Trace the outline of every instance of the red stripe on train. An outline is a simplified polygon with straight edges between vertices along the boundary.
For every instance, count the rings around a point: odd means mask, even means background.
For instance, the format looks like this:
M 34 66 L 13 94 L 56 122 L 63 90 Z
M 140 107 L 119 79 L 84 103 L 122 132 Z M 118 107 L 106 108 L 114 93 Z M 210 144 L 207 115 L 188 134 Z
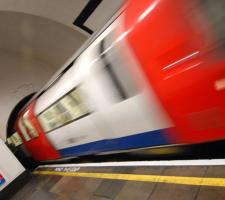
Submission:
M 25 111 L 21 112 L 20 117 L 19 115 L 18 119 L 24 115 L 24 113 L 28 111 L 29 113 L 29 117 L 30 121 L 36 130 L 39 136 L 28 141 L 26 141 L 18 126 L 18 121 L 17 119 L 16 125 L 16 129 L 20 135 L 23 141 L 23 143 L 27 149 L 32 155 L 33 158 L 38 161 L 51 160 L 57 159 L 61 157 L 59 153 L 52 145 L 48 140 L 37 118 L 34 113 L 34 107 L 35 103 L 33 101 L 26 109 Z
M 207 48 L 207 44 L 213 41 L 213 37 L 207 25 L 206 19 L 202 13 L 195 7 L 195 14 L 199 19 L 189 17 L 185 9 L 190 1 L 171 0 L 145 0 L 139 1 L 131 0 L 125 15 L 125 31 L 129 31 L 127 37 L 128 41 L 138 60 L 149 82 L 154 89 L 162 104 L 169 114 L 176 127 L 176 131 L 170 135 L 173 142 L 180 143 L 194 143 L 225 138 L 225 90 L 217 90 L 214 83 L 224 78 L 225 72 L 225 64 L 224 60 L 215 60 L 215 54 Z M 193 20 L 201 19 L 201 26 L 196 25 Z

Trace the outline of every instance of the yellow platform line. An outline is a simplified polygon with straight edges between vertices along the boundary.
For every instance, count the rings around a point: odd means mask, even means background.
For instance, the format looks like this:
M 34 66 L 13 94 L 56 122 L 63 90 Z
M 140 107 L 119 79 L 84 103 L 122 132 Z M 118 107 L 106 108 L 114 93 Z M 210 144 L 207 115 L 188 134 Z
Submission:
M 150 175 L 132 174 L 121 174 L 101 173 L 71 172 L 65 172 L 45 171 L 34 171 L 33 174 L 47 175 L 51 175 L 68 176 L 92 178 L 105 179 L 119 180 L 132 181 L 153 182 L 163 183 L 178 184 L 191 185 L 206 186 L 221 187 L 225 187 L 225 178 L 211 178 L 191 177 L 171 176 Z

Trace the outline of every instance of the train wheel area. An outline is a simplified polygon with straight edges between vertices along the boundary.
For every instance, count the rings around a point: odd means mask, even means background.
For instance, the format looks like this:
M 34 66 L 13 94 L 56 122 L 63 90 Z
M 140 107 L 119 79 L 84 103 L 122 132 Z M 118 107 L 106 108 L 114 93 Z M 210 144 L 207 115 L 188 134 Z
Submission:
M 195 199 L 199 200 L 212 199 L 225 199 L 225 159 L 213 159 L 211 160 L 188 160 L 166 161 L 147 161 L 125 162 L 92 163 L 78 164 L 68 164 L 42 165 L 35 169 L 32 174 L 32 178 L 29 183 L 22 188 L 12 199 L 93 199 L 98 200 L 117 199 L 140 199 L 144 200 L 155 199 Z

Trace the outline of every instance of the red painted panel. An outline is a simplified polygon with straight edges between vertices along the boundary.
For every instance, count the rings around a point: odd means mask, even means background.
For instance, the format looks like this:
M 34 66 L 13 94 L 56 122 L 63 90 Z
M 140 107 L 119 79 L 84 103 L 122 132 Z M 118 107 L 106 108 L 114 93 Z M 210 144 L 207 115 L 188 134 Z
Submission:
M 128 31 L 127 39 L 143 70 L 149 83 L 154 89 L 162 104 L 169 114 L 176 127 L 176 131 L 170 134 L 172 141 L 176 143 L 194 143 L 220 139 L 225 138 L 225 89 L 220 89 L 216 86 L 218 82 L 224 80 L 225 86 L 225 61 L 217 56 L 221 53 L 216 50 L 212 51 L 210 44 L 212 44 L 215 37 L 211 32 L 207 24 L 207 20 L 200 8 L 195 5 L 194 10 L 189 0 L 145 0 L 139 1 L 131 0 L 125 15 L 125 31 Z
M 31 154 L 35 160 L 40 161 L 49 160 L 53 160 L 61 157 L 57 150 L 55 150 L 46 137 L 44 132 L 39 123 L 36 117 L 33 112 L 34 104 L 35 106 L 34 102 L 29 105 L 28 106 L 25 111 L 22 112 L 19 117 L 22 117 L 25 112 L 28 111 L 29 111 L 29 117 L 32 124 L 36 129 L 38 133 L 38 137 L 35 138 L 30 140 L 31 141 L 25 141 L 22 134 L 19 129 L 18 125 L 18 121 L 17 119 L 16 125 L 16 129 L 20 135 L 23 141 L 23 143 L 27 149 Z

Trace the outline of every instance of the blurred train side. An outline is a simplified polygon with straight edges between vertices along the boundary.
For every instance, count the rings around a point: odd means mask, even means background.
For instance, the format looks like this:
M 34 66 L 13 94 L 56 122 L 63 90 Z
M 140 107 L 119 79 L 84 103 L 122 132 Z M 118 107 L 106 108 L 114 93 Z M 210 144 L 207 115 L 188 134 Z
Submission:
M 64 73 L 52 86 L 39 97 L 35 99 L 21 112 L 16 124 L 17 130 L 21 136 L 24 144 L 28 150 L 36 160 L 52 160 L 64 157 L 104 153 L 165 145 L 184 144 L 191 144 L 225 139 L 225 95 L 224 91 L 225 85 L 224 73 L 223 40 L 212 31 L 215 23 L 208 20 L 207 13 L 209 5 L 203 4 L 200 0 L 198 4 L 188 1 L 172 0 L 143 0 L 138 3 L 133 0 L 129 4 L 125 12 L 114 21 L 79 57 L 75 58 L 69 70 Z

